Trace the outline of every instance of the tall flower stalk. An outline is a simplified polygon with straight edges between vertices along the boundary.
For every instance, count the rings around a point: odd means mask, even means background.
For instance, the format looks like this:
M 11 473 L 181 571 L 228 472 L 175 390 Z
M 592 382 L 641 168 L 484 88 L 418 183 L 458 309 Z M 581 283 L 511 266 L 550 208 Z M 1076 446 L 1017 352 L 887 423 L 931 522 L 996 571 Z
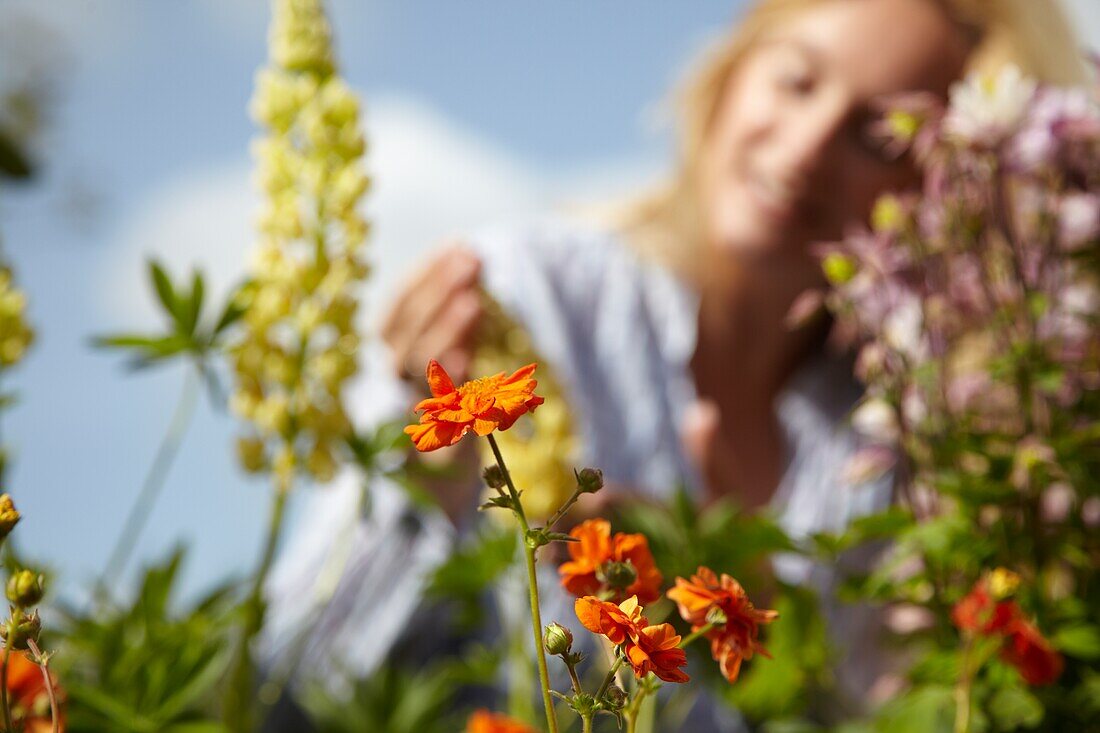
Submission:
M 352 327 L 359 303 L 353 291 L 368 275 L 362 254 L 369 226 L 357 208 L 370 183 L 361 166 L 365 149 L 358 100 L 336 72 L 330 27 L 319 0 L 275 0 L 270 37 L 270 65 L 259 72 L 251 111 L 266 133 L 255 145 L 256 181 L 266 199 L 258 224 L 260 237 L 249 281 L 242 290 L 243 336 L 231 351 L 237 384 L 230 406 L 248 425 L 237 446 L 246 470 L 271 474 L 274 492 L 262 555 L 246 602 L 244 626 L 225 702 L 226 723 L 235 731 L 251 730 L 250 700 L 254 683 L 249 645 L 264 623 L 263 589 L 282 530 L 287 496 L 301 475 L 323 483 L 333 478 L 351 426 L 342 401 L 343 385 L 357 370 L 358 338 Z

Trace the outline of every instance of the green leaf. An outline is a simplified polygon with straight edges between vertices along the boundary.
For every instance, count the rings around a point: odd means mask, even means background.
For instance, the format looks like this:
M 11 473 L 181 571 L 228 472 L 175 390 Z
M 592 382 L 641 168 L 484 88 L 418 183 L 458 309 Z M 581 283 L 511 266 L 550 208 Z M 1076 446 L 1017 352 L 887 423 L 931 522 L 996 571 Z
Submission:
M 239 287 L 230 292 L 228 297 L 216 324 L 213 330 L 214 336 L 220 335 L 223 331 L 238 321 L 245 314 L 246 309 L 241 306 L 239 297 L 240 289 Z
M 914 688 L 902 696 L 885 704 L 876 716 L 875 730 L 884 733 L 927 733 L 931 731 L 948 731 L 952 730 L 955 707 L 952 688 L 945 686 L 924 686 Z
M 163 733 L 229 733 L 229 729 L 222 723 L 218 721 L 196 721 L 194 722 L 179 723 L 167 727 L 163 729 Z
M 1001 730 L 1012 730 L 1020 727 L 1031 728 L 1037 726 L 1042 720 L 1044 716 L 1044 707 L 1038 699 L 1024 688 L 1014 687 L 998 689 L 990 699 L 988 708 L 992 717 Z
M 203 278 L 199 270 L 194 270 L 192 276 L 191 293 L 185 298 L 181 298 L 179 303 L 180 313 L 178 321 L 178 326 L 181 333 L 189 337 L 193 336 L 200 317 L 205 290 Z
M 167 274 L 161 265 L 155 260 L 150 260 L 148 264 L 150 274 L 158 300 L 175 323 L 181 323 L 183 315 L 178 297 Z
M 226 648 L 208 658 L 190 678 L 160 705 L 151 716 L 158 720 L 170 720 L 199 704 L 222 678 L 228 668 L 231 657 L 231 648 Z
M 1100 629 L 1093 625 L 1087 624 L 1077 624 L 1075 625 L 1062 627 L 1053 634 L 1051 641 L 1056 648 L 1069 656 L 1091 661 L 1100 657 Z

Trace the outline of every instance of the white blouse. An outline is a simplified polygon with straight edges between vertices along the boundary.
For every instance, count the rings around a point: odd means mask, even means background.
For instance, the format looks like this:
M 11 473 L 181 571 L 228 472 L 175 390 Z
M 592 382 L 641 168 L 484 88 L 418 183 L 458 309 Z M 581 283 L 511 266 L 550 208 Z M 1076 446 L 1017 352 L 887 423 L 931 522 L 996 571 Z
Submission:
M 584 454 L 582 465 L 600 466 L 608 480 L 656 497 L 666 497 L 679 485 L 698 492 L 699 478 L 681 446 L 681 425 L 695 394 L 689 363 L 695 348 L 698 298 L 668 271 L 640 259 L 612 233 L 555 221 L 523 227 L 500 227 L 471 238 L 470 244 L 482 257 L 483 282 L 491 294 L 528 330 L 536 349 L 551 366 L 565 389 Z M 425 580 L 461 538 L 443 514 L 414 508 L 399 489 L 379 479 L 364 490 L 349 472 L 331 486 L 310 493 L 302 516 L 279 559 L 268 588 L 270 615 L 264 638 L 266 656 L 278 669 L 279 659 L 301 655 L 298 669 L 310 675 L 365 675 L 377 668 L 420 602 Z M 852 487 L 840 475 L 859 442 L 845 418 L 861 393 L 847 361 L 820 356 L 803 366 L 792 378 L 777 401 L 777 416 L 786 438 L 787 466 L 771 506 L 781 526 L 798 542 L 817 532 L 842 530 L 853 518 L 884 509 L 891 499 L 888 479 Z M 836 669 L 843 693 L 857 700 L 878 674 L 873 611 L 836 602 L 833 591 L 840 570 L 793 555 L 774 558 L 775 570 L 784 581 L 813 586 L 822 593 L 823 610 L 841 656 Z M 368 356 L 368 376 L 351 406 L 370 423 L 409 414 L 416 397 L 390 375 L 384 354 L 377 345 Z M 561 605 L 550 591 L 547 607 Z M 307 627 L 313 632 L 303 642 L 300 631 Z

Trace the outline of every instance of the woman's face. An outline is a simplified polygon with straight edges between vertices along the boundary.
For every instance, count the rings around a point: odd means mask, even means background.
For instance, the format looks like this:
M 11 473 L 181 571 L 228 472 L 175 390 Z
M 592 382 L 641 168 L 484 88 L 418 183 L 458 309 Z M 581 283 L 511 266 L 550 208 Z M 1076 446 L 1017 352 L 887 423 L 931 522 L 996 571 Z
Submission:
M 708 133 L 701 170 L 701 187 L 709 238 L 713 245 L 745 262 L 776 262 L 806 268 L 815 267 L 806 255 L 808 243 L 838 239 L 847 223 L 865 220 L 876 197 L 884 191 L 903 188 L 914 183 L 912 168 L 903 161 L 890 161 L 870 131 L 875 120 L 874 100 L 882 95 L 911 90 L 926 90 L 942 94 L 959 74 L 968 52 L 962 34 L 931 0 L 833 0 L 799 13 L 757 44 L 731 75 Z

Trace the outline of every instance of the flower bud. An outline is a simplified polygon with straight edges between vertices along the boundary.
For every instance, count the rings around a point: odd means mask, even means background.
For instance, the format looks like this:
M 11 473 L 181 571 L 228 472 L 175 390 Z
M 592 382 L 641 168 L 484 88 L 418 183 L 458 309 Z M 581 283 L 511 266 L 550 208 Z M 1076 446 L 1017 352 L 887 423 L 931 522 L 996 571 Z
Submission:
M 499 465 L 495 464 L 486 467 L 483 471 L 483 479 L 490 488 L 497 489 L 503 489 L 506 485 L 506 480 L 504 474 Z
M 924 124 L 922 117 L 910 111 L 898 110 L 891 110 L 886 117 L 887 127 L 891 135 L 899 140 L 908 142 L 913 140 Z
M 895 233 L 900 231 L 906 226 L 908 215 L 901 201 L 897 196 L 890 194 L 882 195 L 875 203 L 871 215 L 872 229 L 878 233 Z
M 581 493 L 595 493 L 600 490 L 604 485 L 602 469 L 585 467 L 577 475 L 577 482 Z
M 552 655 L 562 655 L 570 653 L 573 641 L 573 635 L 569 629 L 557 623 L 552 623 L 546 626 L 544 636 L 544 645 L 547 652 Z
M 21 518 L 20 514 L 16 509 L 10 495 L 6 494 L 0 495 L 0 540 L 6 537 L 14 528 Z
M 237 452 L 239 461 L 244 470 L 250 473 L 258 473 L 266 468 L 267 462 L 265 447 L 263 441 L 255 437 L 240 437 L 237 441 Z
M 597 578 L 603 584 L 612 589 L 623 590 L 634 584 L 637 579 L 637 572 L 630 562 L 619 562 L 609 561 L 602 564 L 596 571 Z
M 604 695 L 603 701 L 609 710 L 614 711 L 622 710 L 627 701 L 627 695 L 625 691 L 617 685 L 613 684 L 609 686 Z
M 24 615 L 16 611 L 9 620 L 0 626 L 0 640 L 7 644 L 10 638 L 12 648 L 20 651 L 28 650 L 28 640 L 38 641 L 41 629 L 41 621 L 37 611 L 29 615 Z
M 999 567 L 990 572 L 988 579 L 988 586 L 991 594 L 997 601 L 1006 599 L 1014 595 L 1020 583 L 1020 578 L 1018 574 L 1003 567 Z
M 848 282 L 856 273 L 856 264 L 852 259 L 838 252 L 834 252 L 827 255 L 822 262 L 822 269 L 827 279 L 834 285 L 842 285 Z
M 44 593 L 43 576 L 30 570 L 23 569 L 12 574 L 7 584 L 6 593 L 8 600 L 18 608 L 26 608 L 36 605 L 42 598 Z

